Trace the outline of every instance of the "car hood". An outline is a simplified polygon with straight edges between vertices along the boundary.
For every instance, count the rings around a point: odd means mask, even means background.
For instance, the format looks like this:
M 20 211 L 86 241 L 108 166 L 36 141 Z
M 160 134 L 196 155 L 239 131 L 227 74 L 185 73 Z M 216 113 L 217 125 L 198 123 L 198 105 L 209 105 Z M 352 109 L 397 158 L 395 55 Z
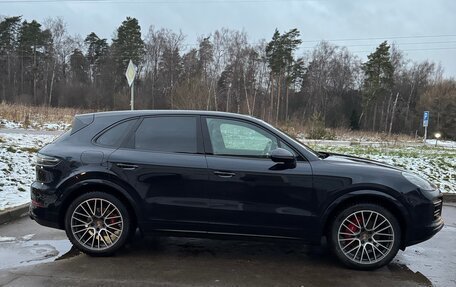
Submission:
M 393 170 L 402 171 L 402 169 L 386 163 L 369 159 L 352 156 L 334 153 L 326 152 L 318 152 L 326 156 L 323 160 L 328 162 L 343 163 L 355 165 L 375 167 L 380 167 L 389 169 Z

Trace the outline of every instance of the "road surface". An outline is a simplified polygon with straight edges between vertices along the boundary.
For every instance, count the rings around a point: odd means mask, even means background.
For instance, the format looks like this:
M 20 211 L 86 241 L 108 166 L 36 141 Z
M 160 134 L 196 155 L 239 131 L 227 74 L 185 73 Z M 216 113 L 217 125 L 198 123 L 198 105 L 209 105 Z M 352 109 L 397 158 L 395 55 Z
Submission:
M 429 241 L 410 247 L 404 252 L 400 251 L 392 263 L 376 271 L 366 272 L 350 270 L 340 265 L 326 249 L 321 247 L 312 247 L 282 242 L 263 242 L 162 237 L 154 238 L 142 238 L 138 235 L 129 245 L 113 257 L 90 257 L 80 253 L 72 248 L 63 231 L 43 227 L 26 217 L 10 223 L 0 226 L 0 286 L 307 286 L 456 286 L 456 250 L 455 246 L 456 230 L 456 206 L 445 206 L 443 212 L 446 225 L 442 231 Z

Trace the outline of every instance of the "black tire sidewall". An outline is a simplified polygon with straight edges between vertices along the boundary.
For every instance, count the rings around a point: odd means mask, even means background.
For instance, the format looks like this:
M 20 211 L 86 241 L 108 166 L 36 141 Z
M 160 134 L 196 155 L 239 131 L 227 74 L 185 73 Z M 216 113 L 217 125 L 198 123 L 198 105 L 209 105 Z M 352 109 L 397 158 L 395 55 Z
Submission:
M 67 236 L 73 245 L 81 251 L 89 255 L 96 256 L 107 256 L 111 255 L 124 245 L 128 238 L 130 233 L 130 217 L 127 209 L 123 203 L 116 197 L 108 193 L 96 191 L 92 192 L 89 192 L 82 195 L 75 199 L 69 206 L 66 212 L 65 217 L 65 229 Z M 108 248 L 99 251 L 90 249 L 87 248 L 80 243 L 78 241 L 74 236 L 71 230 L 71 216 L 78 205 L 84 201 L 93 198 L 99 198 L 104 199 L 108 201 L 112 204 L 116 206 L 121 214 L 123 219 L 123 228 L 122 233 L 120 237 L 117 242 Z
M 391 262 L 391 261 L 396 255 L 400 247 L 401 239 L 401 231 L 400 226 L 395 216 L 388 210 L 380 205 L 369 203 L 360 203 L 348 207 L 339 213 L 334 219 L 332 223 L 330 236 L 331 240 L 331 246 L 334 253 L 343 264 L 351 268 L 359 270 L 371 270 L 379 268 Z M 346 257 L 340 248 L 338 242 L 338 230 L 344 219 L 351 214 L 361 210 L 371 210 L 379 213 L 386 217 L 390 222 L 393 228 L 394 234 L 394 240 L 392 249 L 386 257 L 379 261 L 371 264 L 362 264 L 351 261 L 350 259 Z

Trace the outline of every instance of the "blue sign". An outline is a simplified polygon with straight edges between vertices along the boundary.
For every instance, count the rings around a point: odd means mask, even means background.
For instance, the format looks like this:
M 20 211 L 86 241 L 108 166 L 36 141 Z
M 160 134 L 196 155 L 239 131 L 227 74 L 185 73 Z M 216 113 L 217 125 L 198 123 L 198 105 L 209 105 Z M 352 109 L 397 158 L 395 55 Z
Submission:
M 423 127 L 428 127 L 429 117 L 429 111 L 425 111 L 423 115 Z

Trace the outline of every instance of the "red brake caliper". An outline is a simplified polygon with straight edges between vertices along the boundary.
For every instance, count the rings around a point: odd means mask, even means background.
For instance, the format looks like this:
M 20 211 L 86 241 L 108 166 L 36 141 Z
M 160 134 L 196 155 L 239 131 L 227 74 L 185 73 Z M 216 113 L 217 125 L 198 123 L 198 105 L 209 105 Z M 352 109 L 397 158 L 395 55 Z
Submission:
M 114 212 L 109 216 L 112 217 L 109 221 L 111 225 L 112 224 L 116 222 L 115 216 L 116 218 L 117 214 L 118 213 Z
M 352 223 L 355 223 L 361 222 L 361 218 L 360 217 L 352 216 L 350 219 L 351 222 L 354 222 L 348 224 L 345 231 L 350 234 L 357 233 L 359 231 L 359 227 L 354 224 Z M 345 239 L 346 238 L 352 237 L 349 235 L 345 235 Z

